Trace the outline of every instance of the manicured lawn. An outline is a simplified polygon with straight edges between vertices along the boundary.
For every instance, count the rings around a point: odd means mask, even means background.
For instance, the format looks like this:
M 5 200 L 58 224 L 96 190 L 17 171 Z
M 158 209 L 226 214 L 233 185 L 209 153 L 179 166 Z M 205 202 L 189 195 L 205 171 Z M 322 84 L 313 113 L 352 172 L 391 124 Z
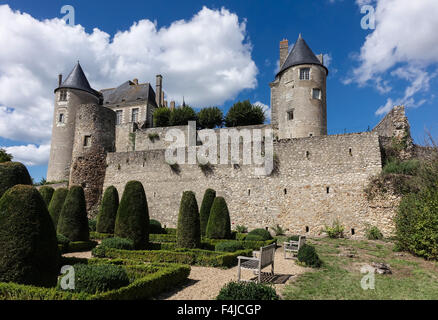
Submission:
M 393 252 L 393 243 L 386 241 L 375 241 L 321 238 L 323 239 L 309 239 L 308 243 L 314 245 L 324 264 L 322 268 L 298 276 L 297 280 L 285 287 L 283 294 L 284 299 L 298 300 L 339 299 L 438 299 L 438 264 L 433 261 L 426 261 L 421 258 L 415 257 L 407 253 L 401 253 Z M 363 265 L 369 265 L 373 262 L 383 262 L 391 265 L 392 275 L 375 275 L 375 290 L 362 290 L 360 281 L 364 275 L 360 271 Z M 353 257 L 347 257 L 352 253 Z

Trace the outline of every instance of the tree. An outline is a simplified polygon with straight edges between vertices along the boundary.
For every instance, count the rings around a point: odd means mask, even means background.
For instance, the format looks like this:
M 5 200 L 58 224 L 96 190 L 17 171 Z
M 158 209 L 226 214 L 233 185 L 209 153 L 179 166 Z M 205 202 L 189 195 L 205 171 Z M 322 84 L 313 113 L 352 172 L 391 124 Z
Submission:
M 185 191 L 183 193 L 180 205 L 178 220 L 177 233 L 177 247 L 184 248 L 200 248 L 201 238 L 200 223 L 198 207 L 195 195 L 192 191 Z
M 114 232 L 115 224 L 119 202 L 119 198 L 117 190 L 114 186 L 110 186 L 105 190 L 97 218 L 96 232 L 103 233 L 113 234 Z
M 207 189 L 205 192 L 201 206 L 200 211 L 200 218 L 201 236 L 205 236 L 207 226 L 210 215 L 211 208 L 214 200 L 216 196 L 216 191 L 212 189 Z
M 66 237 L 71 241 L 89 241 L 89 231 L 88 222 L 84 192 L 82 186 L 72 186 L 68 192 L 61 211 L 57 227 L 57 233 L 61 234 Z
M 201 128 L 205 128 L 212 129 L 216 127 L 220 127 L 223 123 L 223 114 L 221 110 L 217 107 L 208 107 L 210 108 L 205 108 L 201 110 L 198 114 L 198 123 Z
M 170 126 L 174 126 L 187 125 L 188 121 L 196 121 L 197 117 L 195 112 L 191 107 L 186 105 L 178 108 L 176 108 L 171 111 L 170 118 L 169 122 Z
M 227 206 L 225 199 L 222 197 L 216 197 L 213 202 L 211 209 L 210 215 L 207 226 L 206 233 L 206 238 L 217 239 L 229 239 L 231 236 L 231 228 L 229 212 Z
M 0 163 L 11 161 L 12 161 L 13 157 L 12 155 L 7 153 L 5 149 L 0 148 Z
M 227 127 L 244 126 L 252 125 L 263 124 L 265 120 L 264 112 L 261 106 L 256 105 L 252 105 L 249 100 L 245 100 L 247 101 L 239 102 L 235 103 L 229 110 L 225 118 L 225 123 Z
M 13 282 L 22 284 L 48 287 L 56 285 L 59 268 L 59 260 L 60 256 L 57 241 L 56 232 L 44 202 L 40 194 L 34 187 L 26 185 L 16 185 L 4 193 L 0 200 L 0 282 Z
M 170 120 L 171 110 L 168 108 L 166 107 L 156 108 L 153 114 L 154 124 L 155 127 L 165 127 L 169 126 Z
M 30 176 L 26 167 L 22 163 L 16 162 L 4 162 L 0 164 L 0 198 L 4 192 L 15 185 L 19 184 L 28 185 L 32 185 L 32 180 Z
M 142 184 L 138 181 L 130 181 L 126 184 L 117 212 L 114 235 L 118 237 L 125 238 L 132 240 L 136 249 L 142 249 L 147 247 L 149 240 L 149 223 L 150 225 L 147 199 Z
M 56 189 L 53 195 L 48 207 L 49 213 L 51 217 L 56 230 L 57 228 L 59 217 L 63 207 L 65 200 L 66 197 L 68 193 L 68 189 L 66 188 L 59 188 L 57 189 Z

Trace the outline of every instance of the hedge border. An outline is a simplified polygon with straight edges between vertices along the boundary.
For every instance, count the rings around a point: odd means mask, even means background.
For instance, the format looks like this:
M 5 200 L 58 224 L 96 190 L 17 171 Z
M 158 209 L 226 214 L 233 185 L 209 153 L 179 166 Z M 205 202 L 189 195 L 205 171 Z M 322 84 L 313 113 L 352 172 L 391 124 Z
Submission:
M 99 244 L 95 241 L 89 240 L 91 241 L 80 241 L 70 242 L 66 245 L 60 244 L 58 244 L 58 247 L 62 254 L 76 252 L 83 252 L 92 250 L 92 249 L 98 245 Z

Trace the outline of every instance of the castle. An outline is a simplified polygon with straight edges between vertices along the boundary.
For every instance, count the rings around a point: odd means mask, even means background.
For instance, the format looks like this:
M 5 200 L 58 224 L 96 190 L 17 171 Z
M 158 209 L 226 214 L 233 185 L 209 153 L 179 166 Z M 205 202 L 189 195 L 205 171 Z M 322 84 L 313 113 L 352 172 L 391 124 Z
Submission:
M 403 107 L 396 107 L 370 132 L 335 135 L 327 135 L 326 81 L 329 71 L 324 65 L 322 55 L 315 55 L 300 35 L 290 52 L 287 39 L 280 42 L 280 69 L 271 84 L 271 124 L 237 128 L 273 129 L 274 137 L 273 147 L 277 166 L 275 173 L 267 176 L 255 176 L 252 165 L 213 165 L 207 174 L 199 165 L 183 164 L 176 170 L 165 161 L 165 149 L 170 145 L 164 138 L 170 127 L 153 127 L 153 113 L 156 108 L 168 105 L 164 98 L 163 77 L 157 74 L 155 92 L 149 83 L 140 84 L 136 78 L 115 88 L 96 91 L 91 87 L 79 63 L 64 81 L 59 76 L 59 85 L 55 92 L 55 102 L 50 159 L 46 181 L 69 181 L 69 185 L 78 184 L 84 186 L 89 214 L 94 215 L 105 187 L 114 185 L 121 195 L 128 180 L 141 180 L 146 192 L 151 217 L 168 226 L 176 226 L 180 199 L 183 191 L 193 190 L 200 204 L 205 189 L 212 188 L 227 200 L 233 226 L 242 225 L 252 228 L 279 225 L 293 233 L 316 235 L 325 226 L 338 219 L 346 228 L 346 235 L 362 237 L 367 225 L 377 225 L 386 237 L 393 233 L 393 219 L 399 199 L 393 195 L 369 200 L 364 191 L 370 178 L 381 173 L 384 147 L 396 139 L 403 139 L 411 146 L 408 123 Z M 178 128 L 187 131 L 187 125 Z M 175 104 L 171 102 L 169 107 L 174 108 Z M 186 145 L 193 143 L 187 140 Z

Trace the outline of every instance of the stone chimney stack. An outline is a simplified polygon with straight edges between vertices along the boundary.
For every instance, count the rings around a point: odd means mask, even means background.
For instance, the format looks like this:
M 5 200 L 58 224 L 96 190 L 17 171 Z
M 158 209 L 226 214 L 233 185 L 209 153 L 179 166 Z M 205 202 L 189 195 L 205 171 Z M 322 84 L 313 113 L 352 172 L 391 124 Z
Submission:
M 163 94 L 162 87 L 162 75 L 157 75 L 156 78 L 156 102 L 158 107 L 161 107 L 162 105 L 162 98 Z
M 133 81 L 134 84 L 137 85 L 138 85 L 138 79 L 136 78 L 134 78 Z
M 280 41 L 280 67 L 282 66 L 287 58 L 289 52 L 288 41 L 287 39 L 282 39 L 284 40 Z
M 163 101 L 165 101 L 164 98 L 164 91 L 161 91 L 161 106 L 165 106 L 165 102 Z
M 62 83 L 62 78 L 63 78 L 62 74 L 59 74 L 58 77 L 58 87 L 60 87 Z
M 323 54 L 319 54 L 318 56 L 317 54 L 317 57 L 321 64 L 324 65 L 324 63 Z

